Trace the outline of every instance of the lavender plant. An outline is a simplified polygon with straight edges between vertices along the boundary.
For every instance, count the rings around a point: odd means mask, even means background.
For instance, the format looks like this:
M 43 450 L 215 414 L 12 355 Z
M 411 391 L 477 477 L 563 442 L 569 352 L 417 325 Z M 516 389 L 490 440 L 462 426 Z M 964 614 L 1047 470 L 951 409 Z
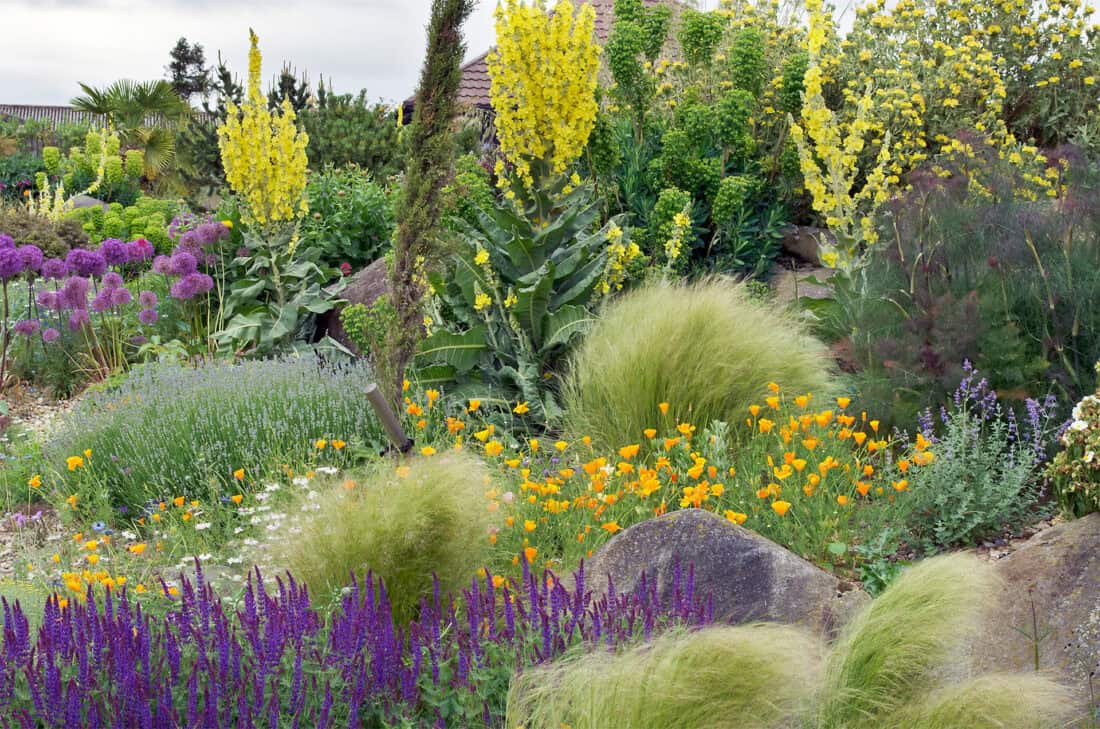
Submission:
M 115 389 L 89 396 L 45 448 L 46 456 L 66 479 L 95 477 L 95 489 L 106 488 L 113 506 L 141 507 L 147 500 L 183 493 L 203 498 L 224 496 L 220 487 L 234 481 L 233 471 L 243 468 L 254 478 L 279 465 L 307 462 L 315 438 L 358 440 L 370 448 L 381 449 L 385 439 L 362 392 L 372 379 L 368 368 L 353 364 L 323 364 L 312 357 L 183 367 L 170 364 L 150 364 L 132 372 Z M 69 473 L 64 459 L 89 449 L 94 453 L 94 469 Z
M 178 597 L 163 617 L 155 617 L 125 594 L 65 603 L 51 596 L 38 631 L 32 631 L 24 609 L 3 601 L 0 673 L 0 726 L 25 729 L 39 726 L 165 728 L 181 726 L 228 727 L 284 726 L 337 727 L 433 726 L 438 727 L 501 726 L 510 676 L 578 647 L 615 649 L 650 637 L 667 626 L 701 627 L 713 621 L 709 601 L 695 594 L 692 569 L 676 569 L 670 595 L 659 596 L 655 581 L 642 581 L 634 592 L 619 593 L 609 581 L 605 592 L 589 591 L 582 569 L 574 575 L 572 590 L 547 571 L 539 576 L 525 569 L 521 581 L 494 585 L 492 578 L 474 579 L 459 601 L 436 594 L 423 602 L 418 620 L 396 625 L 384 584 L 370 575 L 351 585 L 338 608 L 326 619 L 312 608 L 307 591 L 288 576 L 269 589 L 258 571 L 249 580 L 237 611 L 226 608 L 196 565 L 195 582 L 182 578 Z
M 1026 399 L 1024 415 L 1019 419 L 1011 408 L 1005 407 L 989 384 L 968 361 L 963 363 L 964 376 L 955 392 L 951 406 L 941 408 L 938 428 L 931 411 L 926 411 L 920 419 L 921 436 L 934 443 L 935 460 L 931 464 L 905 474 L 909 495 L 906 501 L 910 532 L 923 550 L 929 553 L 953 546 L 968 545 L 1016 530 L 1040 514 L 1041 473 L 1050 439 L 1055 429 L 1054 414 L 1057 404 L 1053 395 L 1042 400 Z

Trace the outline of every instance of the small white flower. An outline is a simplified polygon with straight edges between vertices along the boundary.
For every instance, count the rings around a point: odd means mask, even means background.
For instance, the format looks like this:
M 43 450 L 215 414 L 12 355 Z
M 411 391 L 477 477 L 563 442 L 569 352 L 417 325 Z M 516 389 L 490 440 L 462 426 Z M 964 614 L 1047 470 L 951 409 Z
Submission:
M 211 527 L 211 523 L 207 522 L 196 523 L 195 528 L 197 530 L 206 530 Z
M 245 546 L 258 546 L 258 541 L 252 538 L 247 538 L 242 541 Z
M 245 531 L 245 527 L 238 527 L 233 530 L 233 533 L 236 535 L 242 533 Z
M 1079 431 L 1083 431 L 1088 430 L 1089 426 L 1087 422 L 1083 420 L 1075 420 L 1069 427 L 1070 430 Z
M 310 500 L 314 500 L 318 498 L 319 494 L 315 491 L 314 490 L 310 490 L 307 495 Z
M 198 556 L 199 562 L 205 562 L 213 559 L 213 554 L 205 553 Z
M 339 473 L 339 469 L 329 466 L 323 466 L 316 468 L 317 472 L 328 475 L 335 475 Z
M 1083 459 L 1086 464 L 1091 464 L 1094 460 L 1096 456 L 1095 452 L 1091 450 L 1085 452 L 1084 459 Z
M 243 558 L 239 557 L 232 557 L 227 559 L 227 563 L 231 565 L 235 565 L 243 563 Z
M 305 477 L 300 476 L 293 479 L 292 483 L 297 486 L 304 487 L 308 485 L 309 479 Z
M 270 524 L 266 527 L 265 527 L 267 531 L 272 532 L 277 531 L 281 529 L 281 525 L 277 524 Z
M 267 492 L 275 492 L 281 489 L 281 485 L 274 483 L 265 485 L 264 490 Z
M 255 494 L 255 498 L 259 501 L 264 501 L 269 498 L 269 494 L 264 492 L 260 492 Z

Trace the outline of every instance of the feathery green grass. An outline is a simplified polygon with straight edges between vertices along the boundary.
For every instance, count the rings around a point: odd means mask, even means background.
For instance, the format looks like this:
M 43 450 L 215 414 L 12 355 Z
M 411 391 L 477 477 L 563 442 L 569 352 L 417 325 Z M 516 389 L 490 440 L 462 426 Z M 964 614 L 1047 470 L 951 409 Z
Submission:
M 728 279 L 712 278 L 688 285 L 657 281 L 612 302 L 577 351 L 564 387 L 568 426 L 575 434 L 591 436 L 597 443 L 611 448 L 638 440 L 659 419 L 658 403 L 669 402 L 669 417 L 703 426 L 716 419 L 736 425 L 743 422 L 749 404 L 759 400 L 769 382 L 777 382 L 788 392 L 812 392 L 822 398 L 833 388 L 832 361 L 825 345 L 812 337 L 795 315 L 751 297 L 744 285 Z

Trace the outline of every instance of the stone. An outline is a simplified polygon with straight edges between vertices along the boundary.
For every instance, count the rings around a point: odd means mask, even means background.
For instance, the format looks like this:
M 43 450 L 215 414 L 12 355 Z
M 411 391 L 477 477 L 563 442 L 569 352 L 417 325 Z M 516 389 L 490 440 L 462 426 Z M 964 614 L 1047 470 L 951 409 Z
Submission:
M 343 307 L 362 303 L 369 307 L 377 298 L 389 291 L 389 274 L 385 259 L 378 259 L 366 267 L 348 277 L 347 285 L 341 295 L 347 303 L 320 316 L 319 338 L 326 333 L 341 344 L 354 352 L 358 351 L 349 340 L 341 324 L 340 313 Z
M 96 198 L 86 195 L 78 195 L 71 198 L 67 201 L 72 208 L 76 209 L 80 209 L 98 206 L 105 210 L 109 210 L 109 204 Z
M 678 560 L 684 576 L 692 565 L 696 594 L 709 594 L 713 601 L 715 620 L 734 624 L 763 621 L 802 625 L 830 638 L 869 598 L 862 590 L 829 574 L 769 540 L 706 510 L 685 509 L 644 521 L 617 534 L 585 564 L 585 582 L 595 593 L 606 589 L 609 576 L 620 593 L 636 588 L 643 572 L 657 583 L 662 596 L 669 592 Z
M 799 300 L 804 298 L 820 300 L 833 298 L 833 293 L 829 286 L 811 282 L 815 280 L 825 282 L 834 273 L 829 269 L 819 267 L 790 269 L 785 267 L 778 266 L 771 271 L 770 282 L 776 301 L 785 304 L 789 303 L 798 304 Z
M 1038 641 L 1038 662 L 1040 670 L 1053 671 L 1056 677 L 1079 692 L 1085 707 L 1089 693 L 1089 674 L 1094 672 L 1093 687 L 1100 699 L 1100 599 L 1100 514 L 1092 514 L 1081 519 L 1062 522 L 1038 533 L 1010 554 L 994 562 L 992 566 L 1002 583 L 973 649 L 974 668 L 983 671 L 1034 671 L 1036 663 L 1035 646 Z
M 815 267 L 821 267 L 820 252 L 820 241 L 823 235 L 832 241 L 832 236 L 826 229 L 807 226 L 790 226 L 784 230 L 781 242 L 782 248 L 787 254 Z

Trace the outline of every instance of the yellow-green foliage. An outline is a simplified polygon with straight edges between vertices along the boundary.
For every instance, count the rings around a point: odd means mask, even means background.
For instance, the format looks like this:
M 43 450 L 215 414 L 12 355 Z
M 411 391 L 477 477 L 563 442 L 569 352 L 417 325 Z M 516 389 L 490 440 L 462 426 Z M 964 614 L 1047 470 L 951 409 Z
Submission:
M 567 0 L 559 1 L 550 14 L 544 0 L 536 0 L 529 4 L 508 0 L 496 10 L 497 47 L 487 59 L 491 83 L 491 100 L 496 116 L 496 127 L 502 153 L 513 163 L 520 178 L 531 183 L 531 163 L 538 161 L 548 162 L 555 173 L 562 173 L 581 155 L 595 123 L 598 107 L 595 95 L 600 51 L 594 36 L 595 11 L 585 2 L 575 14 L 573 4 Z
M 249 73 L 248 96 L 240 109 L 233 103 L 227 104 L 226 123 L 218 128 L 218 141 L 227 182 L 246 204 L 245 215 L 247 221 L 262 226 L 275 223 L 295 221 L 307 211 L 308 203 L 305 194 L 308 161 L 306 150 L 309 136 L 295 126 L 296 115 L 288 100 L 284 100 L 280 112 L 272 113 L 260 88 L 261 58 L 256 34 L 250 31 Z
M 506 726 L 530 729 L 607 729 L 614 727 L 637 729 L 719 729 L 766 729 L 803 710 L 816 684 L 819 655 L 815 640 L 800 630 L 787 626 L 761 625 L 732 627 L 716 627 L 693 633 L 672 632 L 618 655 L 599 649 L 580 658 L 568 659 L 544 669 L 527 672 L 514 682 L 509 693 Z
M 587 435 L 606 447 L 635 442 L 659 419 L 658 404 L 669 402 L 669 415 L 677 422 L 689 422 L 702 427 L 715 420 L 742 424 L 749 405 L 756 402 L 770 381 L 781 383 L 786 391 L 796 393 L 812 392 L 823 403 L 832 390 L 831 359 L 824 345 L 809 335 L 797 319 L 774 306 L 750 297 L 745 286 L 728 279 L 713 278 L 689 285 L 658 281 L 612 302 L 577 352 L 565 390 L 568 425 L 576 434 Z
M 275 534 L 264 547 L 265 555 L 278 570 L 286 570 L 310 587 L 311 594 L 320 598 L 349 584 L 353 573 L 360 580 L 369 569 L 384 581 L 398 620 L 413 616 L 422 597 L 432 595 L 433 573 L 437 574 L 443 594 L 460 591 L 487 561 L 489 514 L 479 506 L 489 477 L 481 460 L 456 452 L 429 458 L 415 458 L 400 466 L 388 460 L 347 475 L 315 495 L 303 494 L 298 505 L 303 515 L 292 529 L 302 530 L 293 536 Z
M 995 674 L 952 682 L 951 663 L 965 659 L 965 641 L 990 598 L 995 581 L 991 571 L 972 556 L 954 555 L 929 560 L 907 571 L 882 596 L 856 616 L 833 647 L 819 676 L 819 644 L 793 627 L 745 626 L 666 635 L 649 644 L 614 655 L 601 650 L 528 673 L 513 684 L 509 697 L 507 726 L 534 729 L 629 727 L 641 729 L 790 729 L 1047 729 L 1065 725 L 1075 709 L 1070 692 L 1041 674 Z

